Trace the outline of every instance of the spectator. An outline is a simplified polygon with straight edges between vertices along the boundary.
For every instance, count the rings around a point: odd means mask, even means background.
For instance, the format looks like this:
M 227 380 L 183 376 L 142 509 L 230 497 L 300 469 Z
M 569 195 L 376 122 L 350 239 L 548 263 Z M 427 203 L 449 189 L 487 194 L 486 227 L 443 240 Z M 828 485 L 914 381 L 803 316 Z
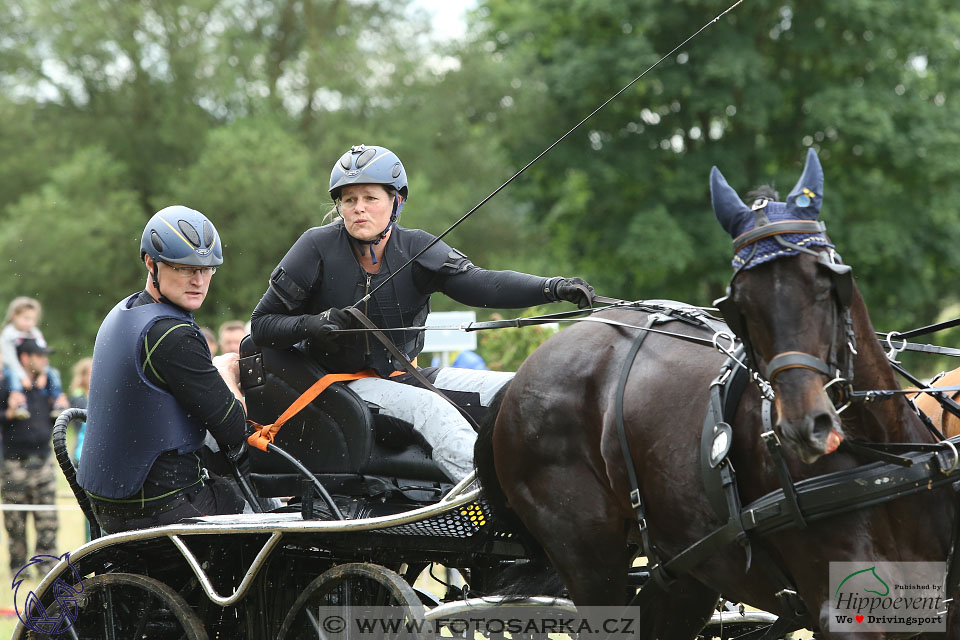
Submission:
M 26 419 L 16 419 L 13 406 L 4 406 L 2 425 L 4 447 L 3 456 L 3 481 L 0 496 L 5 504 L 54 505 L 56 496 L 55 471 L 51 443 L 54 420 L 52 413 L 56 398 L 51 387 L 52 378 L 48 360 L 49 349 L 33 338 L 22 338 L 15 349 L 20 363 L 29 380 L 23 391 L 30 416 Z M 57 515 L 55 510 L 43 510 L 30 512 L 7 510 L 4 514 L 4 524 L 9 537 L 9 561 L 12 575 L 25 565 L 28 559 L 26 529 L 27 513 L 32 513 L 36 536 L 35 555 L 56 555 Z M 38 570 L 45 574 L 53 565 L 48 562 L 40 565 Z
M 219 346 L 222 353 L 235 353 L 239 354 L 241 342 L 247 334 L 244 322 L 237 320 L 231 320 L 220 325 L 218 333 L 219 337 Z
M 215 333 L 208 327 L 201 327 L 200 330 L 207 344 L 212 356 L 216 356 L 218 354 L 219 344 Z
M 92 366 L 92 358 L 86 357 L 76 362 L 72 369 L 72 379 L 70 385 L 69 402 L 71 407 L 85 410 L 87 406 Z M 79 422 L 76 446 L 74 456 L 78 461 L 81 456 L 86 424 L 85 422 Z
M 0 337 L 0 354 L 2 354 L 2 365 L 7 371 L 8 384 L 9 406 L 16 410 L 26 404 L 22 392 L 29 389 L 32 383 L 19 361 L 16 350 L 17 341 L 26 338 L 33 338 L 40 346 L 45 347 L 46 343 L 38 327 L 42 312 L 40 301 L 24 296 L 17 297 L 9 304 Z M 63 393 L 58 377 L 49 388 L 56 393 L 57 408 L 67 408 L 67 398 Z M 46 370 L 38 379 L 42 386 L 46 386 Z
M 456 358 L 452 363 L 451 366 L 455 368 L 459 368 L 479 370 L 487 370 L 487 366 L 482 356 L 471 350 L 465 350 L 460 352 Z

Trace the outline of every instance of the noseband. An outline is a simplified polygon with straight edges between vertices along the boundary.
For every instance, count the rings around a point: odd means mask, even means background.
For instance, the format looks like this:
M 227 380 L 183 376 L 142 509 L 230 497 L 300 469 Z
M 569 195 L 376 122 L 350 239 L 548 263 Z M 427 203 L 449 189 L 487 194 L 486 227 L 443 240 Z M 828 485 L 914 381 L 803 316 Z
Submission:
M 744 316 L 732 298 L 732 286 L 736 277 L 756 255 L 756 242 L 771 237 L 783 248 L 815 256 L 819 267 L 827 270 L 832 283 L 838 326 L 842 326 L 845 339 L 838 340 L 836 330 L 832 339 L 827 362 L 817 356 L 801 351 L 785 351 L 772 357 L 763 371 L 763 377 L 771 384 L 782 371 L 799 368 L 811 370 L 828 378 L 825 388 L 837 387 L 838 401 L 845 402 L 852 387 L 854 362 L 853 357 L 857 352 L 850 309 L 853 287 L 851 266 L 843 264 L 834 250 L 817 251 L 786 240 L 784 234 L 816 234 L 826 236 L 826 225 L 819 221 L 793 220 L 770 222 L 763 210 L 768 201 L 760 198 L 753 206 L 755 221 L 755 227 L 733 240 L 734 254 L 753 244 L 753 251 L 734 272 L 726 296 L 715 302 L 728 326 L 743 343 L 750 368 L 758 372 L 757 359 L 750 341 Z M 846 342 L 846 350 L 841 354 L 842 342 Z M 846 363 L 840 367 L 841 355 Z

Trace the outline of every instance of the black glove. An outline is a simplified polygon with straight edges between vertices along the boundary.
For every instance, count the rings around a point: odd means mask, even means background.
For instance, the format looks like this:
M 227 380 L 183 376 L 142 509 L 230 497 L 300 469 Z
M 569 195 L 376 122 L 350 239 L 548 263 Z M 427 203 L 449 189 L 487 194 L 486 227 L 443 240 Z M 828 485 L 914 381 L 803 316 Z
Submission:
M 237 445 L 232 446 L 224 452 L 230 461 L 235 464 L 241 473 L 248 476 L 250 472 L 248 446 L 246 442 L 242 442 Z
M 331 331 L 351 328 L 353 321 L 353 317 L 345 311 L 337 308 L 330 308 L 322 313 L 315 315 L 309 315 L 305 317 L 303 325 L 309 338 L 321 342 L 328 342 L 336 339 L 338 335 Z
M 554 294 L 557 300 L 564 300 L 576 304 L 582 309 L 592 305 L 595 292 L 592 286 L 580 278 L 563 278 L 557 281 L 554 290 Z

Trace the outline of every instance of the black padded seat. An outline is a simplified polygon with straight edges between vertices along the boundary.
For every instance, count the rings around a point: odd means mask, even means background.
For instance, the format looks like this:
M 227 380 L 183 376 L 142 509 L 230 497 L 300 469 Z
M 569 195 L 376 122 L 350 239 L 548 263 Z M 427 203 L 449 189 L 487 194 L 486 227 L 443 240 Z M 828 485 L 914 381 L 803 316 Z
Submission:
M 343 383 L 334 383 L 282 427 L 276 437 L 275 444 L 294 456 L 312 472 L 322 478 L 356 475 L 381 478 L 374 485 L 381 485 L 384 478 L 405 480 L 389 484 L 404 486 L 421 481 L 430 485 L 449 484 L 449 480 L 432 460 L 426 445 L 415 436 L 409 425 L 379 414 Z M 241 344 L 241 383 L 245 396 L 249 419 L 261 424 L 270 424 L 315 382 L 327 372 L 297 349 L 282 350 L 258 347 L 248 335 Z M 298 495 L 299 476 L 289 463 L 279 456 L 253 449 L 250 456 L 251 474 L 262 495 Z

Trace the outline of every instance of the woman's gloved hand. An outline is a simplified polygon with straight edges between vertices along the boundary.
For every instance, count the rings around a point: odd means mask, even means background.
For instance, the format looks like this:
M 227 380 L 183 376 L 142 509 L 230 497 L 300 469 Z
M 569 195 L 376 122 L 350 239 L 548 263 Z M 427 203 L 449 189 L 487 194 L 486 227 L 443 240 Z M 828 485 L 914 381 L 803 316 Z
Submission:
M 557 300 L 562 300 L 577 304 L 582 309 L 592 305 L 595 292 L 592 286 L 582 279 L 576 278 L 562 278 L 558 280 L 554 288 L 554 294 Z
M 327 343 L 336 340 L 338 335 L 334 331 L 350 328 L 353 324 L 353 317 L 343 309 L 331 308 L 319 314 L 305 316 L 303 326 L 309 339 Z

